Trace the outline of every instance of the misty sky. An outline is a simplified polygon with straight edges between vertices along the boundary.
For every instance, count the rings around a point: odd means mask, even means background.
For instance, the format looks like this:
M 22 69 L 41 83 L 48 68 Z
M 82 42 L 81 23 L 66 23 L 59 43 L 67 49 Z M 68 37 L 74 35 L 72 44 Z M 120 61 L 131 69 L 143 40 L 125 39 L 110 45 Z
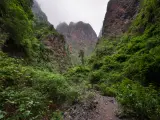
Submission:
M 37 0 L 41 8 L 46 14 L 50 23 L 51 23 L 56 27 L 59 23 L 63 22 L 70 23 L 71 21 L 75 22 L 82 21 L 88 23 L 90 23 L 97 34 L 99 34 L 104 18 L 106 12 L 107 4 L 109 0 Z

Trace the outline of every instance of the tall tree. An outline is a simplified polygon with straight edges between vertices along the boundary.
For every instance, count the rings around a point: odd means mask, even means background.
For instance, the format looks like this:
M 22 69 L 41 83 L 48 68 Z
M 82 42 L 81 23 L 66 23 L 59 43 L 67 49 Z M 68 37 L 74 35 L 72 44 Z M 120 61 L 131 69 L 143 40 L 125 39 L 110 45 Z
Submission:
M 81 59 L 82 65 L 84 65 L 84 50 L 80 50 L 79 52 L 79 56 Z

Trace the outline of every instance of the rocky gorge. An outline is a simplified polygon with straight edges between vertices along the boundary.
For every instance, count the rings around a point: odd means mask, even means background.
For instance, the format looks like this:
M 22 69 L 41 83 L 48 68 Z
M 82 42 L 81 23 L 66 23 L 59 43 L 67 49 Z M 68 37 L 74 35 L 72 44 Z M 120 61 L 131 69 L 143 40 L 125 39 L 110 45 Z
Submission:
M 61 23 L 55 28 L 48 20 L 37 1 L 33 0 L 1 0 L 0 3 L 0 119 L 3 120 L 75 120 L 159 120 L 160 116 L 160 99 L 159 94 L 160 82 L 159 83 L 160 74 L 160 0 L 110 0 L 108 4 L 107 9 L 103 23 L 102 29 L 98 38 L 90 23 L 80 22 Z

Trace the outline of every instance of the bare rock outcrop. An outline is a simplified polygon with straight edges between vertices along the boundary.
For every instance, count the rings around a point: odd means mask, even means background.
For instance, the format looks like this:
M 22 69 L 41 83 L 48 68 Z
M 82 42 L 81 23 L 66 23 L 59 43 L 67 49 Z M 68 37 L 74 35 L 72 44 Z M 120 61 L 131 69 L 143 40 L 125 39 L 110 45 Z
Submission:
M 46 59 L 52 60 L 49 62 L 51 62 L 51 66 L 53 66 L 53 68 L 58 68 L 58 71 L 63 72 L 67 70 L 70 65 L 71 65 L 70 60 L 69 52 L 66 46 L 66 42 L 63 36 L 64 35 L 55 34 L 51 34 L 47 36 L 42 40 L 42 42 L 44 45 L 46 51 L 44 55 L 43 55 L 45 58 Z
M 110 0 L 108 4 L 107 11 L 107 13 L 106 13 L 103 25 L 102 34 L 103 37 L 112 37 L 119 36 L 128 30 L 129 26 L 130 26 L 132 21 L 135 17 L 136 13 L 138 12 L 139 4 L 139 0 Z

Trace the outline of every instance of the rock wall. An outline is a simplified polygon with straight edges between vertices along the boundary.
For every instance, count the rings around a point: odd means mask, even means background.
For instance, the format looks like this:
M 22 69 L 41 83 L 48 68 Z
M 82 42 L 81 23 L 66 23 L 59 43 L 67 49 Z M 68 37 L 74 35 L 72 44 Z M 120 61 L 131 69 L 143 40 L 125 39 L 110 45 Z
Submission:
M 57 26 L 57 31 L 65 36 L 65 39 L 68 45 L 69 45 L 71 56 L 72 54 L 72 62 L 75 63 L 79 63 L 80 61 L 78 57 L 80 49 L 81 50 L 83 50 L 85 54 L 85 56 L 87 56 L 91 54 L 94 49 L 95 46 L 98 38 L 97 37 L 96 33 L 95 32 L 91 26 L 90 24 L 85 23 L 81 21 L 77 23 L 75 23 L 71 22 L 68 26 L 66 23 L 62 23 Z
M 131 24 L 132 20 L 134 19 L 137 12 L 138 12 L 139 4 L 139 0 L 110 0 L 108 4 L 107 10 L 104 21 L 103 25 L 102 34 L 103 37 L 112 37 L 119 36 L 123 33 L 126 32 Z
M 67 70 L 71 65 L 69 52 L 66 46 L 66 41 L 64 39 L 63 35 L 55 34 L 51 34 L 47 36 L 42 40 L 43 45 L 44 44 L 46 52 L 44 53 L 47 54 L 43 56 L 48 58 L 50 61 L 54 68 L 57 67 L 58 69 L 58 71 L 63 72 Z

